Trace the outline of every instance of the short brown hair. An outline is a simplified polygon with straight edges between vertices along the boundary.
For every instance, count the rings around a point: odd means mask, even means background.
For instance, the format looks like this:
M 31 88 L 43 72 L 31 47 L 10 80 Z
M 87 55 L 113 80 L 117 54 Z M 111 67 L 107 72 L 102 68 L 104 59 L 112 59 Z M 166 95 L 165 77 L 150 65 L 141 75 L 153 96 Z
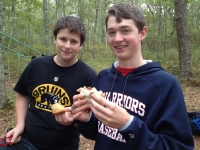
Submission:
M 116 18 L 116 22 L 120 23 L 121 21 L 122 23 L 122 19 L 132 19 L 135 23 L 139 31 L 139 32 L 143 30 L 143 28 L 145 25 L 145 20 L 144 15 L 141 9 L 136 5 L 132 3 L 128 3 L 122 2 L 121 3 L 113 5 L 113 7 L 112 5 L 108 11 L 105 22 L 106 24 L 106 29 L 107 27 L 107 23 L 110 16 L 115 16 Z
M 63 29 L 67 28 L 70 32 L 70 33 L 74 33 L 79 35 L 80 37 L 80 41 L 81 41 L 80 45 L 82 45 L 84 43 L 86 36 L 86 32 L 84 24 L 83 25 L 82 21 L 75 17 L 71 16 L 64 16 L 66 17 L 61 17 L 56 23 L 54 27 L 54 29 L 53 33 L 55 38 L 57 37 L 57 35 L 61 29 Z

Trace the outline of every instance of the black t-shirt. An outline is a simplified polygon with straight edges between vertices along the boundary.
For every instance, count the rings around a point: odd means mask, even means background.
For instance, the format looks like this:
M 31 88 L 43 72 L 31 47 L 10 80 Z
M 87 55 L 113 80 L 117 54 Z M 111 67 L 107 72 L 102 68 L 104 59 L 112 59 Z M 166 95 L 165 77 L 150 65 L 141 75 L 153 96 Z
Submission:
M 30 106 L 27 113 L 25 121 L 25 127 L 23 137 L 32 143 L 36 147 L 40 150 L 64 150 L 73 149 L 73 147 L 77 147 L 79 144 L 79 133 L 78 128 L 72 125 L 65 126 L 57 122 L 51 112 L 52 112 L 49 104 L 53 102 L 58 102 L 66 107 L 72 105 L 73 101 L 73 96 L 79 92 L 75 91 L 80 87 L 87 86 L 91 86 L 93 81 L 96 76 L 95 71 L 88 66 L 83 62 L 79 60 L 78 62 L 73 65 L 69 67 L 61 67 L 56 64 L 53 59 L 53 56 L 43 56 L 32 60 L 25 69 L 15 87 L 14 86 L 14 90 L 19 93 L 30 97 Z

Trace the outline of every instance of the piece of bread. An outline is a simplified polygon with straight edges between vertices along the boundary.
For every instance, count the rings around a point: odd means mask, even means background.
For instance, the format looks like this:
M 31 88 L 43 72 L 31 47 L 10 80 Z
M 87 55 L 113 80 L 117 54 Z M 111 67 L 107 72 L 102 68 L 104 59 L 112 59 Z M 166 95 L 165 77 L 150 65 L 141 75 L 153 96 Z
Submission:
M 62 105 L 58 103 L 54 103 L 56 104 L 51 104 L 50 106 L 52 110 L 52 114 L 55 115 L 59 114 L 64 113 L 66 112 L 66 108 Z
M 95 94 L 100 96 L 104 98 L 104 95 L 102 91 L 100 90 L 101 91 L 97 91 L 97 89 L 95 87 L 91 88 L 93 87 L 89 87 L 83 86 L 85 87 L 79 87 L 81 88 L 77 89 L 78 93 L 79 91 L 81 95 L 82 93 L 88 101 L 89 102 L 90 102 L 89 99 L 90 101 L 90 96 L 91 94 Z M 105 105 L 101 104 L 99 104 L 103 106 Z

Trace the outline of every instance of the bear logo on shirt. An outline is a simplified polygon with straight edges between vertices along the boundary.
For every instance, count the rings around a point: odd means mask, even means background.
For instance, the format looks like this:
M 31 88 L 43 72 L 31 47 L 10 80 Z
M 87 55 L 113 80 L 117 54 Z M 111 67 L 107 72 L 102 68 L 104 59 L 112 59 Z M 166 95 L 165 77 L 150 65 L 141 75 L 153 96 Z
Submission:
M 33 90 L 32 94 L 33 98 L 34 96 L 36 101 L 35 106 L 36 108 L 51 112 L 50 104 L 59 103 L 64 106 L 71 106 L 71 103 L 68 95 L 64 89 L 56 85 L 50 84 L 43 84 L 38 86 Z

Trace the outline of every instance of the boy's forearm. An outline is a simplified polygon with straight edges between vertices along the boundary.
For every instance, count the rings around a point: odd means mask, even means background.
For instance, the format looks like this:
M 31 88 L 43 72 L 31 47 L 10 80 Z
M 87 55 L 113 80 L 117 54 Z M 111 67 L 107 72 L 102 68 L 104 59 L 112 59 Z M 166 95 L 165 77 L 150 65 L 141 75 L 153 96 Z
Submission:
M 17 124 L 15 124 L 19 127 L 20 127 L 24 128 L 25 124 L 25 119 L 26 115 L 29 105 L 29 98 L 26 96 L 19 94 L 17 94 L 15 104 L 16 116 Z

